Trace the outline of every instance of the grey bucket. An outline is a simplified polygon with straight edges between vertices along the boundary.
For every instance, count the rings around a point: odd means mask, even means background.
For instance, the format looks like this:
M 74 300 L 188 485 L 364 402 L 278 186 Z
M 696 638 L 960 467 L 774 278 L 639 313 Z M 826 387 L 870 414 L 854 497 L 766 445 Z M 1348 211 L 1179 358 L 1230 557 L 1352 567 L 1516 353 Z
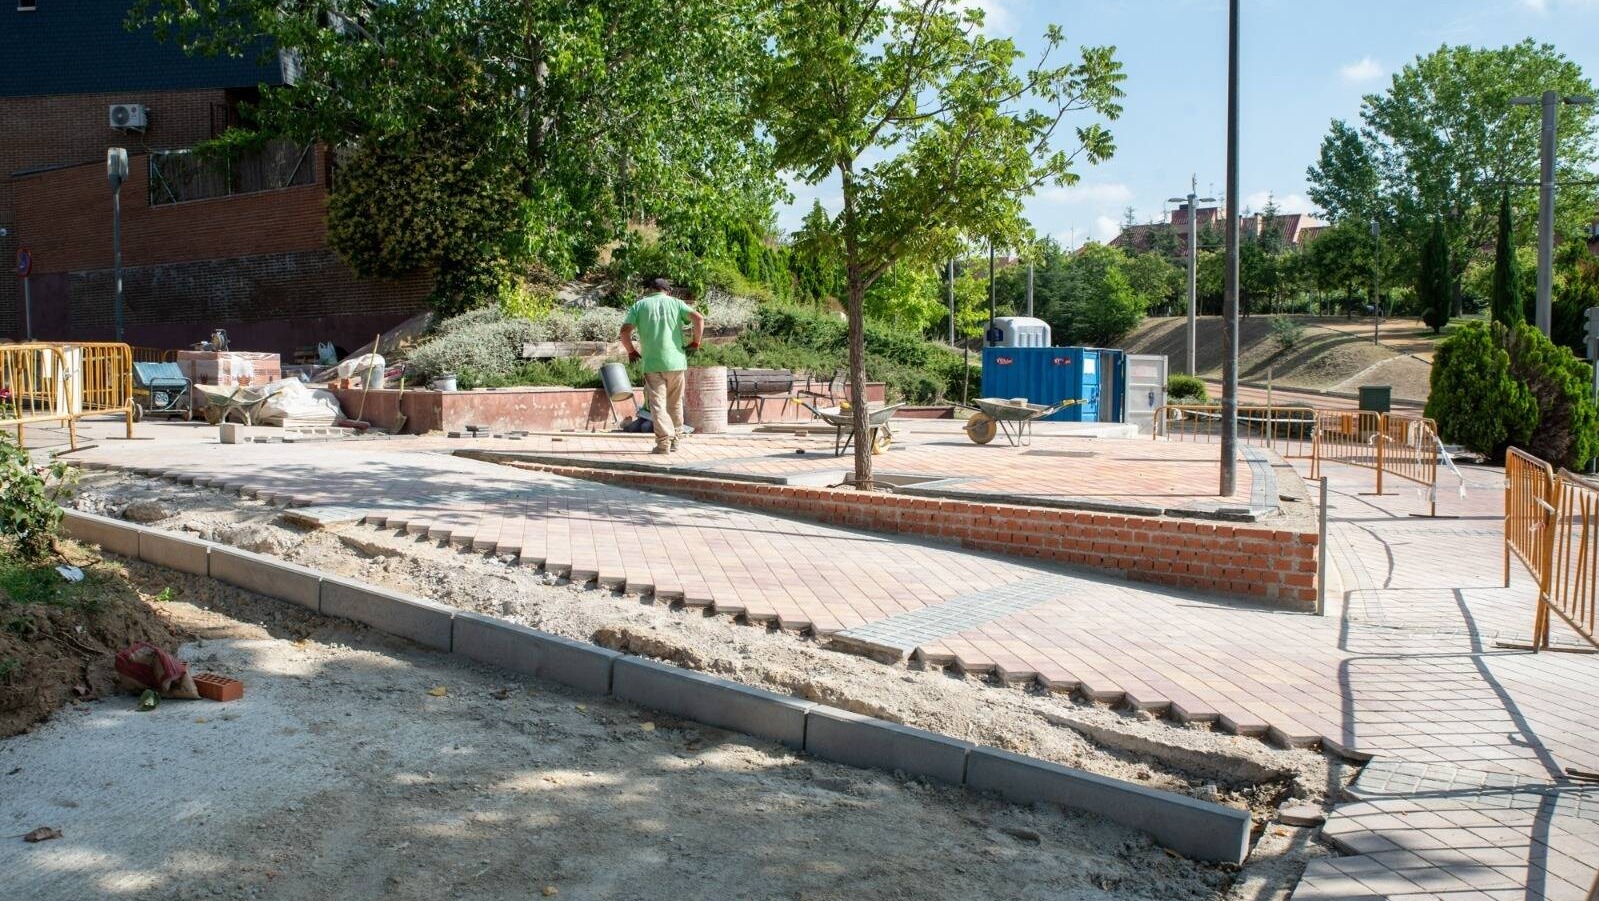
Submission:
M 615 362 L 609 362 L 602 365 L 600 369 L 600 375 L 603 387 L 609 398 L 613 401 L 627 400 L 633 396 L 633 391 L 625 365 Z

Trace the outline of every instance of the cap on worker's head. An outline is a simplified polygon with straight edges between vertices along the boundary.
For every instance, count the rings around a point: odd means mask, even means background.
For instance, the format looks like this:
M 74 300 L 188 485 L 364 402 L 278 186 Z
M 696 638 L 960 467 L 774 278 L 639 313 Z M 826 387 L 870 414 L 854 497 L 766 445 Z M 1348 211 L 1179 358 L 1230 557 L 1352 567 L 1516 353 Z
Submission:
M 652 287 L 657 290 L 663 292 L 669 292 L 673 289 L 673 284 L 669 279 L 663 278 L 657 278 L 652 281 Z

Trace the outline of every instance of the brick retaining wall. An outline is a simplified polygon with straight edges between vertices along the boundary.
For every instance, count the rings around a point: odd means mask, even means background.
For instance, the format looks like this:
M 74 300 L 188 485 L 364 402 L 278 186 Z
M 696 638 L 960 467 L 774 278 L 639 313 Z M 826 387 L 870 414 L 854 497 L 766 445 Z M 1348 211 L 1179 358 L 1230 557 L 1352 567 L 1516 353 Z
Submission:
M 964 548 L 1117 572 L 1138 581 L 1265 599 L 1292 610 L 1311 610 L 1316 597 L 1317 532 L 1162 517 L 1148 517 L 883 494 L 865 494 L 851 490 L 758 484 L 664 474 L 502 461 L 520 467 L 853 528 L 915 536 L 957 544 Z

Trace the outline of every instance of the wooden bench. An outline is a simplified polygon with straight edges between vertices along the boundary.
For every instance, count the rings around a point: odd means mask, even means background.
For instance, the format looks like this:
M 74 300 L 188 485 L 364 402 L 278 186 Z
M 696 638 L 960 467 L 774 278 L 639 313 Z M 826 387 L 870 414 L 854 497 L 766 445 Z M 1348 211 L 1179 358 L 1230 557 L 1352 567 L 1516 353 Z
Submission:
M 785 410 L 793 395 L 794 375 L 793 370 L 781 369 L 728 369 L 728 388 L 729 408 L 734 409 L 741 400 L 751 401 L 757 420 L 763 420 L 765 403 L 779 400 Z

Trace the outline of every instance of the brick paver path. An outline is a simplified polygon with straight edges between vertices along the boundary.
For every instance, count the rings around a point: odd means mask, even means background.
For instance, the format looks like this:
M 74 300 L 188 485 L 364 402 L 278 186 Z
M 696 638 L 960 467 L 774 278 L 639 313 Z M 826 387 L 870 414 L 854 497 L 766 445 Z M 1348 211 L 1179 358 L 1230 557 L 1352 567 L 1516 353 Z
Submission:
M 1564 768 L 1599 771 L 1599 656 L 1504 649 L 1497 642 L 1525 638 L 1532 620 L 1531 583 L 1519 569 L 1504 589 L 1500 530 L 1501 476 L 1493 469 L 1468 470 L 1469 497 L 1441 492 L 1440 509 L 1461 519 L 1412 519 L 1424 506 L 1411 489 L 1373 499 L 1368 472 L 1329 465 L 1334 492 L 1331 551 L 1343 583 L 1321 618 L 1020 563 L 946 547 L 833 528 L 470 461 L 395 442 L 254 446 L 110 442 L 77 455 L 86 462 L 181 478 L 296 504 L 358 505 L 376 521 L 539 563 L 569 574 L 798 628 L 875 631 L 932 658 L 1011 679 L 1079 686 L 1093 696 L 1218 722 L 1222 728 L 1377 756 L 1355 788 L 1364 800 L 1338 810 L 1326 832 L 1344 850 L 1362 855 L 1316 863 L 1296 896 L 1301 901 L 1356 897 L 1428 898 L 1583 897 L 1599 857 L 1595 791 L 1568 781 Z M 1456 880 L 1485 895 L 1449 893 Z

